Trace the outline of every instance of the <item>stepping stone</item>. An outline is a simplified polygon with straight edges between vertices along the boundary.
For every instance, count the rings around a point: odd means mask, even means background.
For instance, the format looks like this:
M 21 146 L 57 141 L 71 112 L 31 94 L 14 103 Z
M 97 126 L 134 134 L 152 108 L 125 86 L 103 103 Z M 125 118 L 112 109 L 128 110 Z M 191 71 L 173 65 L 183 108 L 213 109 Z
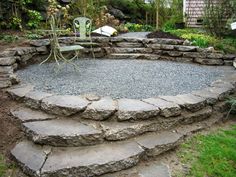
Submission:
M 207 118 L 211 116 L 212 112 L 213 112 L 212 107 L 209 106 L 199 111 L 195 112 L 191 114 L 187 113 L 189 114 L 183 115 L 183 120 L 180 122 L 183 124 L 190 124 L 194 122 L 198 122 Z
M 117 119 L 120 121 L 128 120 L 133 119 L 133 120 L 142 119 L 146 119 L 154 117 L 158 115 L 160 111 L 158 108 L 150 104 L 148 104 L 142 101 L 134 99 L 119 99 L 118 102 L 118 106 Z
M 42 121 L 24 123 L 23 125 L 26 133 L 28 137 L 30 137 L 35 143 L 56 146 L 78 146 L 89 145 L 100 144 L 103 140 L 103 133 L 99 130 L 96 129 L 92 127 L 71 119 L 58 119 L 54 120 Z
M 32 85 L 20 85 L 22 86 L 18 86 L 15 88 L 11 88 L 6 91 L 11 95 L 13 99 L 18 100 L 22 99 L 27 93 L 33 90 L 34 86 Z
M 146 132 L 152 132 L 157 131 L 162 129 L 162 127 L 160 125 L 159 121 L 140 121 L 136 122 L 101 122 L 100 124 L 105 134 L 105 139 L 110 140 L 121 140 L 126 139 L 142 134 Z
M 62 115 L 69 116 L 76 113 L 84 111 L 90 102 L 83 98 L 78 96 L 74 96 L 68 95 L 63 96 L 57 95 L 59 96 L 53 96 L 45 98 L 42 100 L 41 107 L 46 111 L 50 113 L 58 115 Z
M 153 60 L 157 60 L 161 57 L 158 55 L 154 54 L 150 54 L 134 53 L 113 53 L 115 54 L 111 54 L 110 53 L 109 58 L 114 59 L 142 59 Z
M 72 176 L 81 177 L 98 176 L 106 173 L 118 171 L 129 168 L 136 165 L 138 163 L 143 152 L 143 150 L 137 143 L 133 142 L 121 142 L 123 143 L 118 143 L 102 145 L 80 148 L 54 148 L 52 152 L 48 157 L 41 171 L 41 176 Z
M 147 163 L 141 164 L 137 166 L 130 169 L 124 170 L 120 172 L 111 173 L 111 174 L 102 175 L 101 177 L 171 177 L 169 169 L 167 165 L 165 165 L 155 162 L 149 162 L 151 163 Z
M 175 133 L 168 131 L 163 131 L 165 132 L 157 133 L 158 134 L 153 133 L 148 135 L 144 135 L 137 138 L 135 140 L 139 145 L 145 149 L 145 156 L 150 157 L 156 156 L 164 152 L 174 148 L 181 143 L 182 139 L 183 139 L 183 135 L 176 133 Z
M 147 103 L 151 104 L 157 107 L 161 110 L 160 115 L 164 116 L 165 117 L 170 117 L 177 116 L 181 114 L 181 109 L 179 105 L 172 102 L 169 102 L 159 98 L 149 98 L 147 99 L 141 100 Z
M 42 112 L 40 111 L 33 110 L 29 108 L 21 107 L 18 108 L 14 109 L 11 109 L 11 113 L 14 117 L 22 122 L 24 122 L 38 121 L 54 119 L 57 118 L 53 115 L 50 115 Z
M 24 100 L 25 104 L 30 107 L 35 109 L 39 109 L 41 104 L 42 99 L 46 98 L 47 97 L 52 96 L 52 94 L 47 93 L 39 91 L 31 91 L 29 92 L 25 95 Z
M 165 100 L 168 101 L 173 102 L 193 112 L 195 112 L 201 109 L 205 106 L 206 100 L 205 98 L 200 97 L 190 94 L 182 94 L 184 95 L 170 96 L 160 96 L 160 98 Z
M 38 176 L 38 173 L 39 175 L 41 169 L 43 166 L 48 154 L 50 153 L 51 149 L 52 148 L 44 146 L 46 147 L 36 145 L 29 141 L 23 141 L 19 143 L 18 143 L 11 152 L 11 153 L 15 160 L 16 160 L 23 170 L 25 172 L 31 176 Z
M 101 99 L 102 100 L 92 102 L 81 115 L 82 118 L 96 120 L 103 120 L 107 119 L 113 115 L 117 110 L 117 103 L 112 98 L 108 97 L 105 97 Z

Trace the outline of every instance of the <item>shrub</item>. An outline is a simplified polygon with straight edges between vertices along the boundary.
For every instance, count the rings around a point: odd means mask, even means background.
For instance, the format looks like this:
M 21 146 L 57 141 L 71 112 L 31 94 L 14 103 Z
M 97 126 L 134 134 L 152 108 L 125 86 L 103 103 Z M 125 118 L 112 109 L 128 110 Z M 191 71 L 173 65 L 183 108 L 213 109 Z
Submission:
M 133 32 L 148 31 L 153 31 L 154 29 L 154 27 L 150 25 L 144 25 L 132 23 L 126 23 L 125 26 L 129 31 Z

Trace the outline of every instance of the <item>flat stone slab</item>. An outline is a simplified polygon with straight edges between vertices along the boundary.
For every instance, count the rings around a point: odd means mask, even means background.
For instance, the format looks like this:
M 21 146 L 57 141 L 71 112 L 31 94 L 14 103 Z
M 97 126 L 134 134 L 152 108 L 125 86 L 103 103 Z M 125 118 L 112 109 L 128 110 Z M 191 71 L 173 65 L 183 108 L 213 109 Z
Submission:
M 119 99 L 118 102 L 118 106 L 117 119 L 120 121 L 128 120 L 133 119 L 133 120 L 142 119 L 146 119 L 154 117 L 158 115 L 160 111 L 159 108 L 152 105 L 139 100 L 131 99 Z
M 160 115 L 165 116 L 163 117 L 168 117 L 177 116 L 181 114 L 181 109 L 179 105 L 172 102 L 166 101 L 162 99 L 158 98 L 150 98 L 142 100 L 147 103 L 151 104 L 157 107 L 161 110 Z
M 111 54 L 109 57 L 109 58 L 114 59 L 142 59 L 153 60 L 157 60 L 161 57 L 158 55 L 154 54 L 150 54 L 134 53 L 113 53 L 115 54 Z
M 74 96 L 68 95 L 63 96 L 57 95 L 59 96 L 54 96 L 48 97 L 42 100 L 41 106 L 45 111 L 58 115 L 62 115 L 69 116 L 76 113 L 80 112 L 86 109 L 86 108 L 90 102 L 85 99 L 78 96 Z
M 112 98 L 108 97 L 104 97 L 98 101 L 95 101 L 91 103 L 81 115 L 82 118 L 97 120 L 103 120 L 107 119 L 113 115 L 116 112 L 117 108 L 117 103 Z
M 136 48 L 143 47 L 143 44 L 142 43 L 134 42 L 119 42 L 115 44 L 119 47 L 130 48 Z
M 21 107 L 17 107 L 19 108 L 11 109 L 11 113 L 14 117 L 22 122 L 40 121 L 45 120 L 49 120 L 57 118 L 53 115 L 50 115 L 40 111 L 33 110 L 29 108 Z
M 158 121 L 150 121 L 144 120 L 146 121 L 130 122 L 101 122 L 100 125 L 102 128 L 105 135 L 105 139 L 110 140 L 121 140 L 126 139 L 142 134 L 146 132 L 152 132 L 157 131 L 161 129 L 161 127 Z
M 211 87 L 207 88 L 207 90 L 213 93 L 218 94 L 218 98 L 220 101 L 225 100 L 231 93 L 232 95 L 232 88 L 223 87 L 219 88 L 221 87 Z
M 44 92 L 38 91 L 32 91 L 28 92 L 25 96 L 24 99 L 25 104 L 30 107 L 35 109 L 39 109 L 40 108 L 42 99 L 46 98 L 47 97 L 52 96 L 52 94 Z
M 112 51 L 115 53 L 151 53 L 152 51 L 152 49 L 150 48 L 112 48 Z
M 201 97 L 196 96 L 191 94 L 182 94 L 184 95 L 170 96 L 160 96 L 160 98 L 165 100 L 168 101 L 173 102 L 189 110 L 194 112 L 199 110 L 203 108 L 205 105 L 206 99 Z
M 31 142 L 27 141 L 23 141 L 19 143 L 11 150 L 11 151 L 12 156 L 14 157 L 23 170 L 24 171 L 33 176 L 38 176 L 42 167 L 43 166 L 48 154 L 50 153 L 51 149 L 48 147 L 37 146 Z
M 16 61 L 16 57 L 3 57 L 1 58 L 0 56 L 0 66 L 9 66 L 15 63 Z
M 210 91 L 211 87 L 210 87 L 197 91 L 192 92 L 192 94 L 197 96 L 205 98 L 208 104 L 212 105 L 216 103 L 218 100 L 219 95 L 220 94 L 216 93 Z
M 103 140 L 103 133 L 99 130 L 96 129 L 91 126 L 86 125 L 74 120 L 70 119 L 57 119 L 55 120 L 41 121 L 24 123 L 23 125 L 28 137 L 29 137 L 36 143 L 55 146 L 78 146 L 89 145 L 100 144 Z
M 157 133 L 153 133 L 148 135 L 144 135 L 137 138 L 136 139 L 135 141 L 141 146 L 145 149 L 145 155 L 148 157 L 152 156 L 156 156 L 166 151 L 176 147 L 178 145 L 179 145 L 183 137 L 183 135 L 176 133 L 175 133 L 168 131 L 163 131 L 165 132 Z
M 24 98 L 25 95 L 34 89 L 34 86 L 32 85 L 21 85 L 19 86 L 15 87 L 17 88 L 11 88 L 6 91 L 11 95 L 13 99 L 19 100 L 23 98 Z
M 135 142 L 124 142 L 120 143 L 102 145 L 80 148 L 54 148 L 52 152 L 48 157 L 42 169 L 41 173 L 43 177 L 50 176 L 66 177 L 71 176 L 85 177 L 92 176 L 96 176 L 111 172 L 119 171 L 125 169 L 129 168 L 135 165 L 139 162 L 141 154 L 143 153 L 143 149 Z
M 171 177 L 169 169 L 167 165 L 162 164 L 155 162 L 151 162 L 149 163 L 145 163 L 132 168 L 127 170 L 122 170 L 124 171 L 108 174 L 101 176 L 102 177 Z

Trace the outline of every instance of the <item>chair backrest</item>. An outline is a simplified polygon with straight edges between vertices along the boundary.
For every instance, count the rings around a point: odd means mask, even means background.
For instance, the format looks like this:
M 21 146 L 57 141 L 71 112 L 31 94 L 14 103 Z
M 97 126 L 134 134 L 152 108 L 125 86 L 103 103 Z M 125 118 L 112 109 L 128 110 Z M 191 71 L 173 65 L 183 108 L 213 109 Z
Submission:
M 75 34 L 75 38 L 76 37 L 78 32 L 79 32 L 79 35 L 81 39 L 86 39 L 88 34 L 89 37 L 91 37 L 91 31 L 92 23 L 91 19 L 90 19 L 86 17 L 78 17 L 74 19 L 73 22 L 73 26 Z

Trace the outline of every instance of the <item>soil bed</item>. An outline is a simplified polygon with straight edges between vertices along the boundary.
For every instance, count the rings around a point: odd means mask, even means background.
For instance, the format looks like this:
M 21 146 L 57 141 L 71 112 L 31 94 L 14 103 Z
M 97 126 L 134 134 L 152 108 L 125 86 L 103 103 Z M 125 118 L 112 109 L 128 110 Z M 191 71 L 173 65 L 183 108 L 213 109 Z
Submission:
M 164 38 L 171 39 L 175 39 L 184 40 L 182 38 L 178 37 L 167 32 L 160 31 L 157 31 L 147 34 L 147 38 Z
M 37 90 L 61 94 L 77 95 L 86 94 L 95 94 L 101 96 L 110 96 L 114 98 L 130 98 L 139 99 L 153 97 L 160 95 L 174 95 L 187 93 L 207 87 L 214 81 L 225 74 L 226 70 L 231 70 L 231 67 L 200 66 L 199 65 L 179 63 L 164 61 L 132 60 L 97 60 L 81 59 L 76 61 L 79 68 L 76 72 L 71 65 L 65 66 L 56 74 L 53 68 L 55 67 L 55 63 L 49 63 L 39 66 L 38 64 L 32 65 L 24 69 L 17 72 L 23 82 L 26 82 L 35 85 Z

